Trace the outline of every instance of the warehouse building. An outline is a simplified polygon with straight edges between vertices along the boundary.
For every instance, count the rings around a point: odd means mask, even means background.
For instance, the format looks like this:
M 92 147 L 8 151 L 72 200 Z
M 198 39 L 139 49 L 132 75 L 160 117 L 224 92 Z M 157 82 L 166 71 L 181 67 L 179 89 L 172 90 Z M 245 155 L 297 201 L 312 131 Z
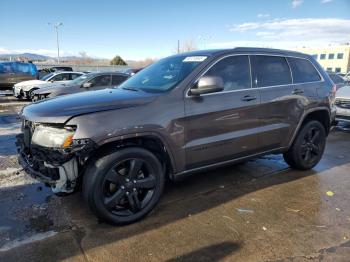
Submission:
M 350 71 L 350 44 L 345 44 L 347 45 L 331 46 L 320 48 L 301 48 L 297 49 L 297 51 L 311 55 L 316 59 L 325 70 L 338 73 L 346 73 Z

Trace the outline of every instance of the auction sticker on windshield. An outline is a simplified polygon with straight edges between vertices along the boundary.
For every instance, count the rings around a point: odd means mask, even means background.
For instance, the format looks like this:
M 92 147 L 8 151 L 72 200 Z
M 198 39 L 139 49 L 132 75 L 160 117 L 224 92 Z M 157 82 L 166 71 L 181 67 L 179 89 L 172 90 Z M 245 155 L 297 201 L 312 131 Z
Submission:
M 186 57 L 183 61 L 184 62 L 202 62 L 208 57 L 206 56 L 188 56 L 190 57 Z

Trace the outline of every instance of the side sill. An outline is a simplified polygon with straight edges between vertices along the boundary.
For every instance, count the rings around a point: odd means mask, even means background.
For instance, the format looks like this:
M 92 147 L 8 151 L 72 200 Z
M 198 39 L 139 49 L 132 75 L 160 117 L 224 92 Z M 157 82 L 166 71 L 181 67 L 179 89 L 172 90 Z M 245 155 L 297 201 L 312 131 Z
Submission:
M 275 149 L 255 154 L 243 157 L 228 160 L 212 164 L 199 167 L 187 170 L 184 171 L 179 173 L 173 174 L 170 175 L 171 180 L 176 181 L 180 181 L 191 175 L 195 174 L 200 172 L 207 171 L 217 168 L 233 164 L 242 162 L 261 156 L 268 154 L 278 153 L 282 153 L 286 151 L 288 148 L 282 147 Z

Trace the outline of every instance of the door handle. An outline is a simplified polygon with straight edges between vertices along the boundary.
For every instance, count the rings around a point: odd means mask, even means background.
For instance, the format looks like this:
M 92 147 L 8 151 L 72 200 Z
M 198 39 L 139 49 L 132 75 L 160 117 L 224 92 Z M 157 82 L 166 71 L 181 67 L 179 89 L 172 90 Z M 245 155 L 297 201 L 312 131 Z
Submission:
M 247 95 L 243 97 L 242 96 L 241 101 L 246 101 L 246 102 L 255 100 L 258 98 L 248 95 Z
M 292 92 L 292 94 L 296 95 L 298 94 L 302 94 L 305 92 L 303 90 L 299 89 L 294 89 Z

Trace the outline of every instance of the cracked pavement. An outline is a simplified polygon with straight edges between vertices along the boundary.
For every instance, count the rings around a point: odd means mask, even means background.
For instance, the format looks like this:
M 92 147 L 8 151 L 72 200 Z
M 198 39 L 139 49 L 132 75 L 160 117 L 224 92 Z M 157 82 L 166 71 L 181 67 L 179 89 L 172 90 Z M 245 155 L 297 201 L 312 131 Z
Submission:
M 168 183 L 162 200 L 153 212 L 143 220 L 135 224 L 121 227 L 112 226 L 97 220 L 90 212 L 84 203 L 81 194 L 77 193 L 66 197 L 57 197 L 41 184 L 33 180 L 20 170 L 15 158 L 14 137 L 19 130 L 19 124 L 16 113 L 21 109 L 21 105 L 11 103 L 10 98 L 0 98 L 0 211 L 0 261 L 349 261 L 350 253 L 350 126 L 344 124 L 334 129 L 328 138 L 325 155 L 320 163 L 312 170 L 303 172 L 292 170 L 286 165 L 280 155 L 270 155 L 242 163 L 194 175 L 183 181 L 175 183 Z M 1 99 L 7 101 L 1 104 Z

